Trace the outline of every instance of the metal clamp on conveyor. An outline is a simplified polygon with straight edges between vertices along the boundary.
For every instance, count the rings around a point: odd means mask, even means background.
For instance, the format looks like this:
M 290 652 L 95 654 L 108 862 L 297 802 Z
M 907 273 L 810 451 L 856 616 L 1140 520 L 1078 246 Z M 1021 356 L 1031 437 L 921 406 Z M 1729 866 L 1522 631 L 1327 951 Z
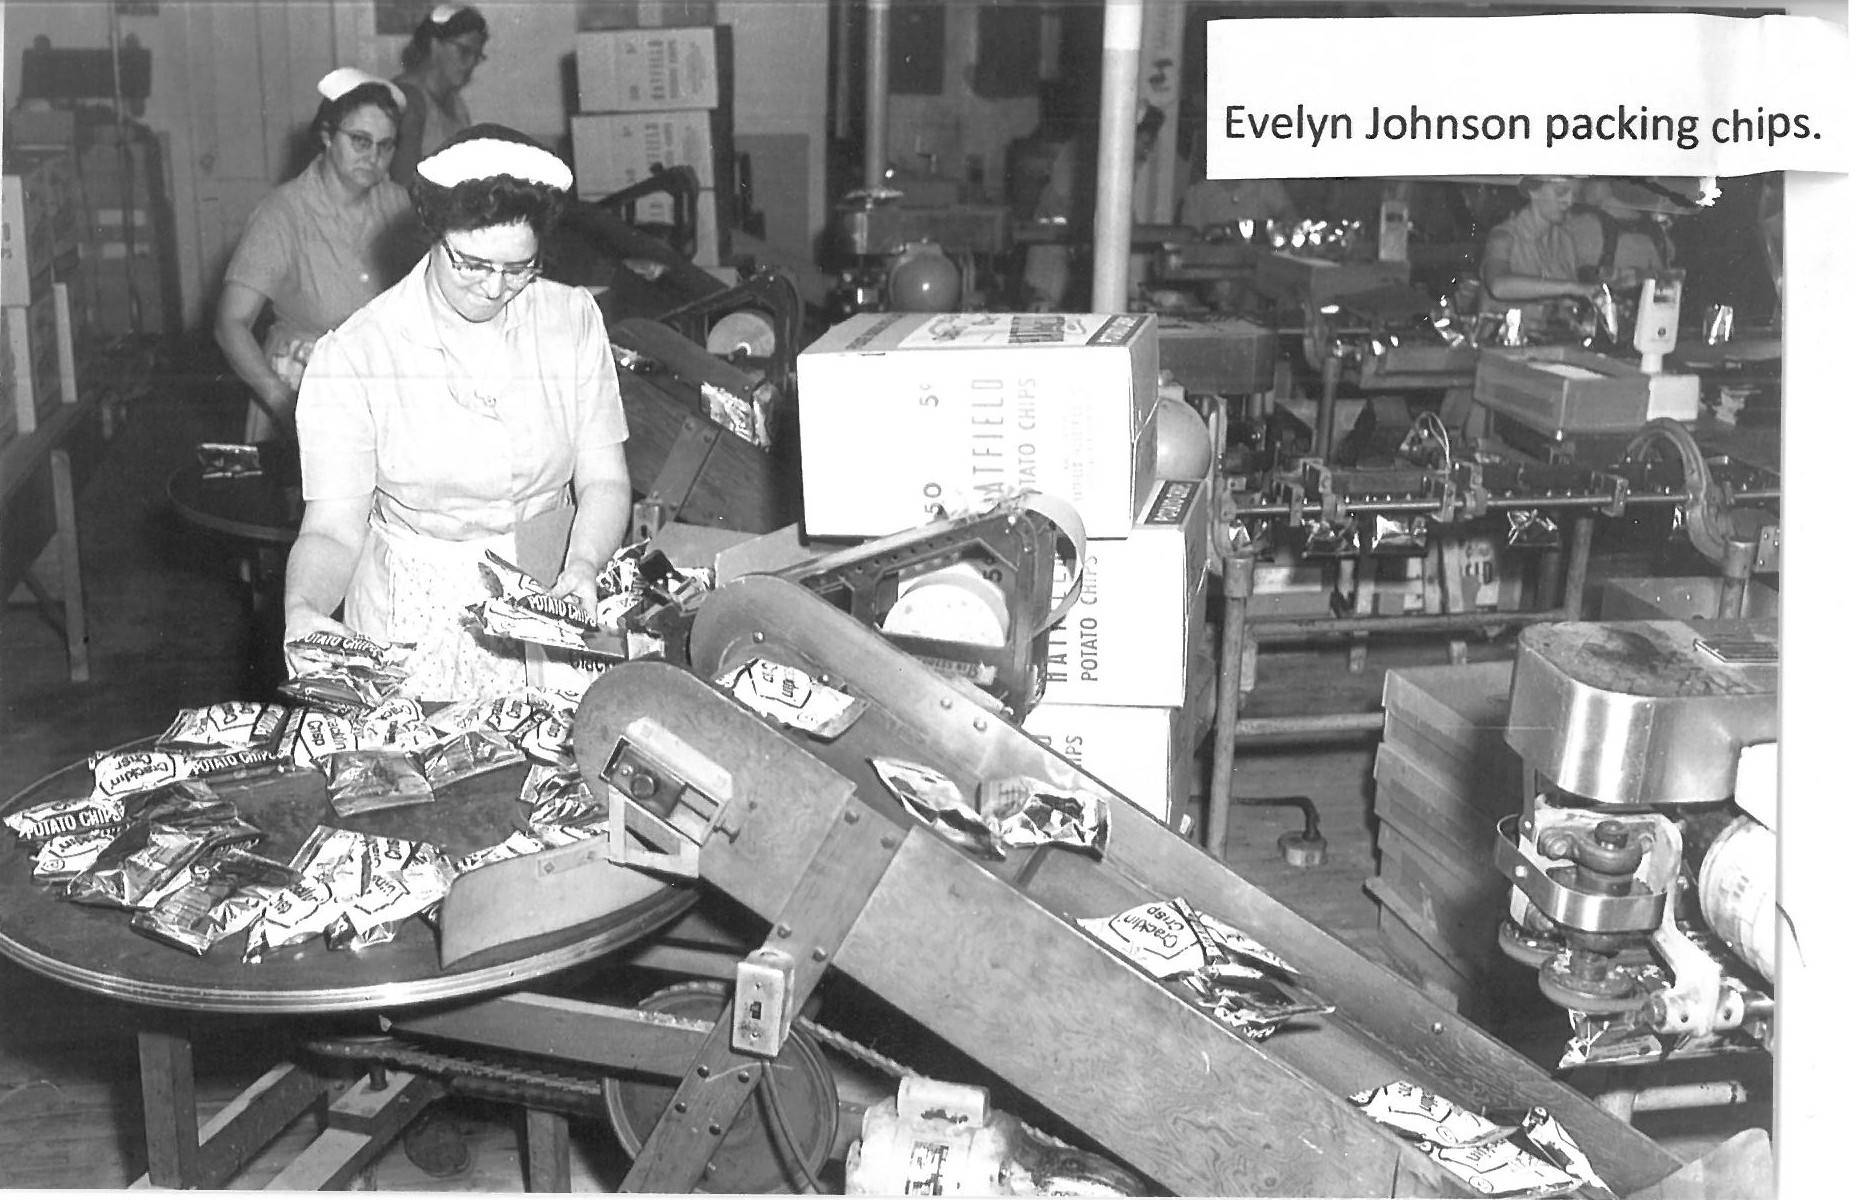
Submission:
M 1082 592 L 1086 543 L 1081 518 L 1067 502 L 1048 494 L 1024 493 L 1007 498 L 984 512 L 939 520 L 789 567 L 778 575 L 807 588 L 941 672 L 967 680 L 1022 718 L 1041 694 L 1048 633 L 1074 605 Z M 922 602 L 939 592 L 986 609 L 976 630 L 967 622 L 954 629 Z M 1054 600 L 1059 565 L 1069 573 L 1065 592 Z

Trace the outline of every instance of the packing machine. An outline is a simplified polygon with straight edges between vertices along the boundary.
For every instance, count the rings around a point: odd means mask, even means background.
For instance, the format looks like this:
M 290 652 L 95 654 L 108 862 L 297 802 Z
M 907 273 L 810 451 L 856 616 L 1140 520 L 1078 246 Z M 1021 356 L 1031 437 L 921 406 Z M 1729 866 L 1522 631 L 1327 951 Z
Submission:
M 1506 737 L 1534 777 L 1521 814 L 1500 824 L 1494 859 L 1513 885 L 1510 915 L 1498 934 L 1505 953 L 1538 969 L 1542 993 L 1574 1014 L 1574 1061 L 1628 1063 L 1772 1048 L 1777 967 L 1788 947 L 1777 899 L 1778 624 L 1773 619 L 1551 624 L 1521 632 Z

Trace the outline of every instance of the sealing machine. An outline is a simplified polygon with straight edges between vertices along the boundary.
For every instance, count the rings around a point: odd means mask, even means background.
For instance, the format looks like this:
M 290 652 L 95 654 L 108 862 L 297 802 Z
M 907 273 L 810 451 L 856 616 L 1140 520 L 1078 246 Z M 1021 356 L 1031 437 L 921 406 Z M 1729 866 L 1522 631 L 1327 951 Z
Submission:
M 1499 941 L 1508 956 L 1538 969 L 1541 992 L 1574 1014 L 1573 1061 L 1642 1062 L 1772 1046 L 1777 961 L 1785 950 L 1777 901 L 1778 627 L 1773 620 L 1557 623 L 1526 628 L 1520 635 L 1506 738 L 1535 778 L 1520 815 L 1500 822 L 1494 858 L 1514 889 Z

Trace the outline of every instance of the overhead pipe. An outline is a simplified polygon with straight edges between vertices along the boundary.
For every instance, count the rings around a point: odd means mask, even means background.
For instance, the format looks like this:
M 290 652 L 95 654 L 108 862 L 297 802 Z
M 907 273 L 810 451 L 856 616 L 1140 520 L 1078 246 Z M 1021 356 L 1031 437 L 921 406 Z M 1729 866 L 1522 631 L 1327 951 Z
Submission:
M 869 190 L 878 190 L 886 185 L 888 169 L 888 128 L 890 19 L 893 0 L 866 0 L 866 57 L 864 187 Z
M 1121 312 L 1127 308 L 1133 210 L 1136 109 L 1140 91 L 1143 0 L 1105 0 L 1093 260 L 1092 312 Z

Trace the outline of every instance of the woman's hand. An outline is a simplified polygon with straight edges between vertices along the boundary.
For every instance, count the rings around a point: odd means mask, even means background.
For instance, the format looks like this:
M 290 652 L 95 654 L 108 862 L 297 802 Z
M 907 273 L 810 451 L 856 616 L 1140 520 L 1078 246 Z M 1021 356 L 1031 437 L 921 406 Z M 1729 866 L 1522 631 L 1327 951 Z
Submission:
M 327 633 L 339 636 L 356 636 L 356 631 L 331 617 L 317 613 L 307 608 L 298 608 L 286 613 L 284 641 L 285 659 L 289 674 L 293 678 L 312 668 L 313 664 L 299 658 L 291 648 L 295 642 L 313 633 Z
M 598 603 L 595 581 L 597 570 L 583 560 L 571 558 L 563 567 L 554 586 L 549 591 L 550 595 L 574 601 L 588 620 L 595 619 Z

